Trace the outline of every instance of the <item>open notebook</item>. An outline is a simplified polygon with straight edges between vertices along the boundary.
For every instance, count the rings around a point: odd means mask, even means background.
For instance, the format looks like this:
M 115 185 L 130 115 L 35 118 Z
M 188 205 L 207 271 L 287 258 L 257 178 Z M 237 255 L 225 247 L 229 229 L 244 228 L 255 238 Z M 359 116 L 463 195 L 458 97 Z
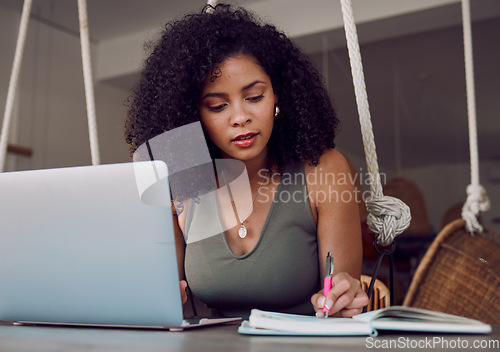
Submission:
M 201 326 L 197 323 L 184 322 L 180 291 L 169 193 L 163 206 L 146 205 L 140 198 L 146 191 L 139 186 L 144 179 L 153 181 L 168 191 L 167 167 L 164 162 L 156 161 L 3 173 L 0 178 L 0 320 L 18 322 L 38 322 L 61 324 L 177 329 Z M 201 320 L 201 325 L 218 324 L 232 319 Z
M 325 319 L 314 316 L 308 316 L 262 311 L 256 309 L 252 310 L 248 321 L 243 321 L 238 331 L 243 334 L 258 335 L 288 335 L 311 336 L 377 336 L 380 331 L 399 331 L 433 333 L 452 333 L 487 334 L 491 332 L 491 326 L 476 320 L 424 309 L 400 306 L 389 307 L 357 315 L 352 318 L 331 318 Z

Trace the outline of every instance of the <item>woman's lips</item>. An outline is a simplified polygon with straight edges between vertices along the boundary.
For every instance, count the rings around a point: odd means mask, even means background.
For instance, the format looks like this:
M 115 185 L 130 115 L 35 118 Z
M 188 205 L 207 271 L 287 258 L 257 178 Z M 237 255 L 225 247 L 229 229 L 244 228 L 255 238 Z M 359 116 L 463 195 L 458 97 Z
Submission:
M 233 139 L 232 143 L 239 147 L 243 148 L 247 148 L 251 146 L 255 141 L 258 134 L 259 133 L 248 133 L 246 134 L 240 135 Z

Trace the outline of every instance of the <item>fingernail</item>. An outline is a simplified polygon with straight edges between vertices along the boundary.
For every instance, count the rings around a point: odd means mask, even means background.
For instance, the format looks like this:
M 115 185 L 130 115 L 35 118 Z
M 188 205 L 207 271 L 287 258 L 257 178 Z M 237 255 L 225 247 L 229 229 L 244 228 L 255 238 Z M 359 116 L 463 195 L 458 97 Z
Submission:
M 330 309 L 333 305 L 333 301 L 330 299 L 329 298 L 326 302 L 324 307 L 329 310 L 330 310 Z
M 323 318 L 324 317 L 324 313 L 322 312 L 317 312 L 316 315 L 317 318 Z
M 324 306 L 325 301 L 325 297 L 323 296 L 319 298 L 318 301 L 318 305 L 320 308 Z

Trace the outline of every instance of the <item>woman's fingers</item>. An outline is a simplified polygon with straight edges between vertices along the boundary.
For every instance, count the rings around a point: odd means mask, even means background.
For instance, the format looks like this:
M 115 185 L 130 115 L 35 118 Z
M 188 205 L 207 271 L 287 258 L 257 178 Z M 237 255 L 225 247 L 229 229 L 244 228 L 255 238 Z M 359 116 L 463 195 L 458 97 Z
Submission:
M 329 311 L 329 315 L 333 315 L 342 309 L 350 305 L 355 295 L 357 289 L 356 284 L 356 280 L 349 275 L 345 273 L 339 273 L 332 278 L 332 287 L 325 300 L 320 300 L 325 304 L 323 304 Z
M 369 304 L 369 298 L 365 292 L 360 288 L 357 292 L 353 300 L 350 305 L 345 308 L 362 308 Z
M 334 314 L 346 308 L 361 308 L 363 307 L 358 305 L 363 302 L 360 300 L 355 300 L 357 294 L 362 295 L 363 291 L 362 292 L 359 280 L 357 280 L 346 274 L 342 275 L 339 274 L 338 276 L 334 277 L 332 281 L 334 286 L 331 291 L 331 297 L 329 293 L 331 301 L 327 300 L 326 305 L 331 302 L 333 305 L 330 309 L 330 313 Z
M 325 298 L 323 295 L 323 290 L 320 291 L 312 296 L 311 298 L 311 302 L 315 311 L 316 311 L 317 315 L 320 313 L 323 314 L 322 311 L 324 304 Z
M 352 299 L 350 303 L 345 306 L 337 311 L 336 316 L 343 317 L 351 317 L 358 314 L 362 313 L 363 307 L 367 305 L 369 301 L 368 297 L 364 291 L 360 288 L 355 294 L 354 298 Z
M 339 317 L 345 318 L 349 318 L 362 313 L 363 308 L 356 308 L 348 309 L 350 308 L 345 308 L 337 312 L 336 316 Z
M 311 301 L 318 317 L 323 317 L 323 307 L 329 308 L 329 316 L 333 315 L 337 316 L 348 317 L 361 313 L 363 307 L 368 304 L 368 298 L 365 292 L 361 288 L 359 280 L 354 279 L 348 273 L 339 273 L 332 278 L 332 288 L 325 299 L 322 291 L 312 296 Z
M 185 280 L 181 280 L 180 282 L 180 286 L 181 294 L 182 304 L 186 303 L 187 301 L 187 294 L 186 290 L 187 286 L 187 282 Z

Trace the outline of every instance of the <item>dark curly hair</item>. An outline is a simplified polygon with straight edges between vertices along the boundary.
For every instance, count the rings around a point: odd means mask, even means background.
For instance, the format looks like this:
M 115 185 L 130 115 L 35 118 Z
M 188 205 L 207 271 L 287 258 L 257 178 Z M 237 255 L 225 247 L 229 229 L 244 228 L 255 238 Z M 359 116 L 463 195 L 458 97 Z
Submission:
M 268 166 L 273 165 L 279 170 L 290 161 L 310 160 L 313 165 L 317 165 L 319 158 L 326 148 L 334 148 L 335 131 L 338 121 L 324 85 L 323 79 L 307 57 L 296 47 L 286 35 L 271 25 L 263 23 L 254 15 L 242 8 L 234 8 L 225 4 L 219 4 L 214 8 L 208 5 L 199 14 L 185 15 L 183 19 L 166 25 L 159 40 L 146 61 L 139 82 L 129 98 L 130 103 L 126 125 L 125 137 L 132 153 L 143 143 L 164 132 L 199 120 L 198 104 L 203 84 L 208 74 L 227 58 L 240 53 L 253 56 L 270 77 L 274 91 L 277 95 L 280 112 L 276 120 L 268 145 Z M 206 138 L 212 157 L 217 159 L 219 151 L 210 140 Z

